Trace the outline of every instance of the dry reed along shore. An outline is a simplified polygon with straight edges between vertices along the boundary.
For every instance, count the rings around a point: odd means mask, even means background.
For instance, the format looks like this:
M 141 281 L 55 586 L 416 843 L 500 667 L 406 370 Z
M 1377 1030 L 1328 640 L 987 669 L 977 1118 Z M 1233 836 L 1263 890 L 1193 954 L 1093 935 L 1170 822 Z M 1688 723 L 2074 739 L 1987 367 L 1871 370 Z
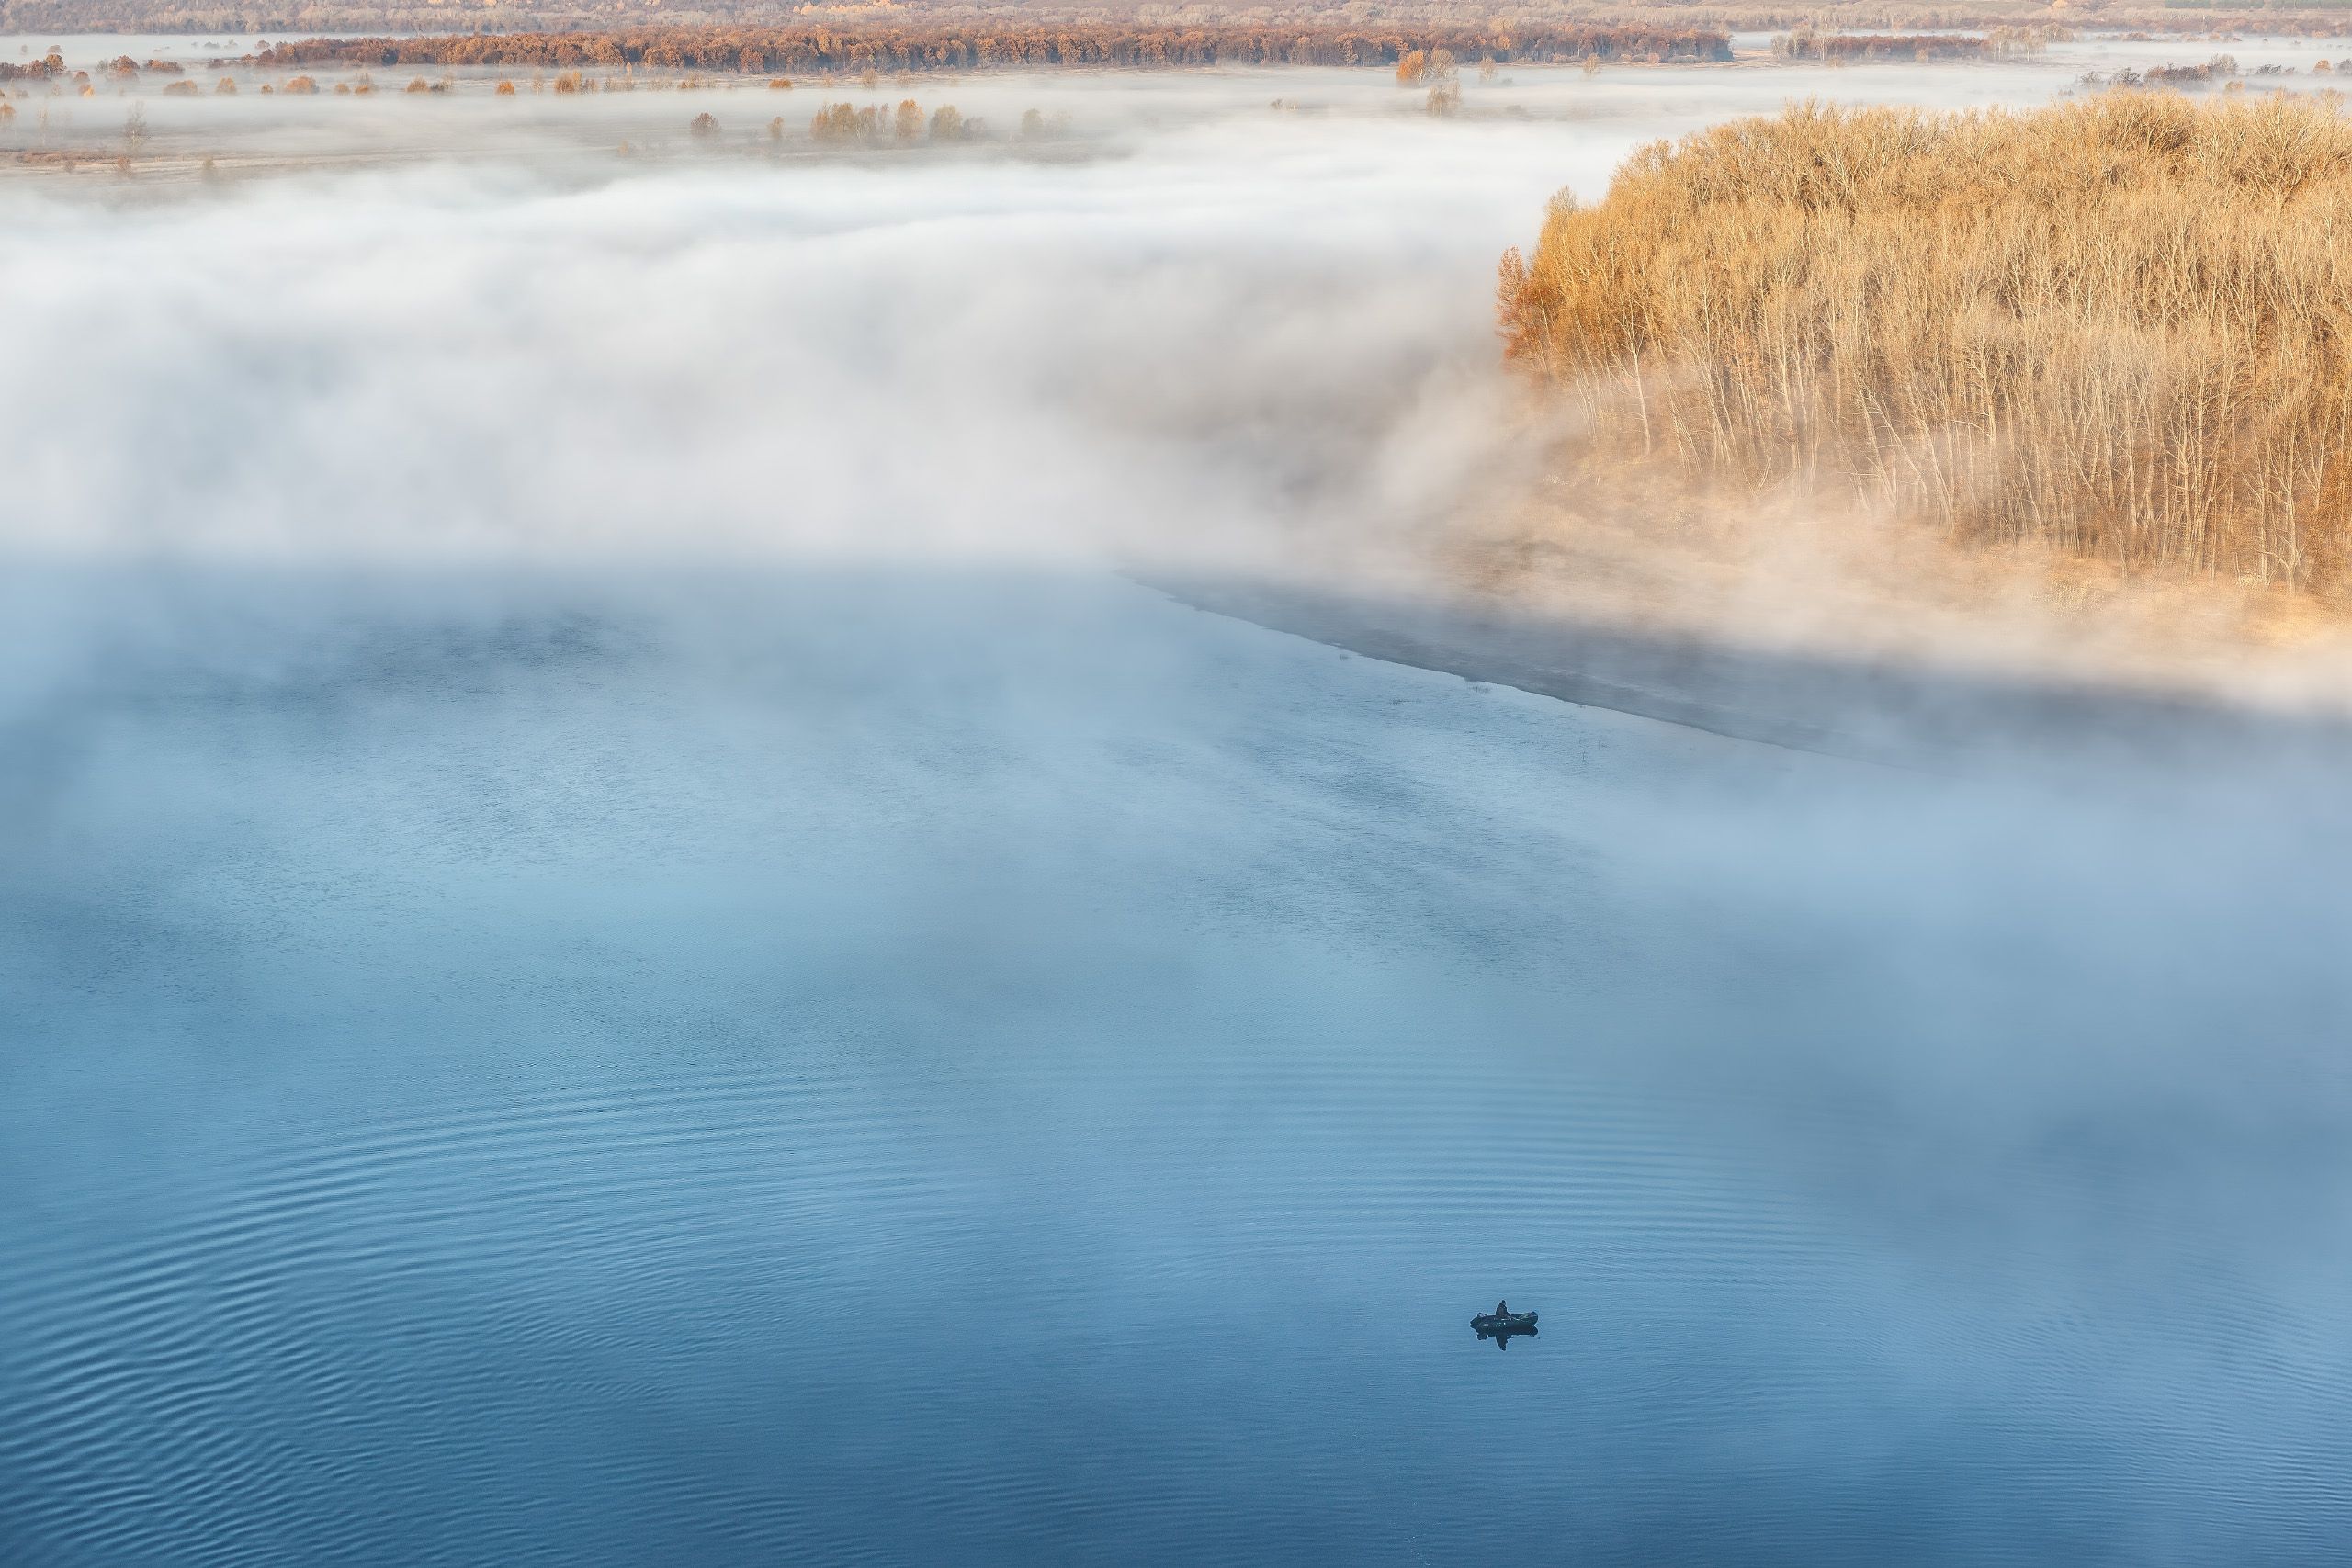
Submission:
M 1808 106 L 1718 127 L 1637 153 L 1595 207 L 1556 202 L 1532 256 L 1503 258 L 1499 305 L 1509 352 L 1578 401 L 1589 455 L 1668 464 L 1684 477 L 1784 491 L 1792 483 L 1937 525 L 1955 539 L 2078 551 L 2134 570 L 2166 565 L 2346 600 L 2352 580 L 2352 127 L 2332 98 L 2244 95 L 2196 103 L 2168 93 L 2120 92 L 2031 111 L 1953 114 Z

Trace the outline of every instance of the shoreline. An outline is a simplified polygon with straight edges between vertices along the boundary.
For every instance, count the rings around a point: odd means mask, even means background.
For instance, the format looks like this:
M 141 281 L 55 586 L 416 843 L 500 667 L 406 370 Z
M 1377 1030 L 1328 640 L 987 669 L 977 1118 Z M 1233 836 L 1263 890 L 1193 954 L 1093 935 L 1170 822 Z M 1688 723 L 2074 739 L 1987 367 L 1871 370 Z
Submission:
M 1272 578 L 1150 573 L 1134 580 L 1184 604 L 1375 659 L 1774 747 L 1911 770 L 1956 773 L 1995 759 L 2154 764 L 2177 768 L 2261 759 L 2352 762 L 2352 722 L 2081 680 L 2033 680 L 1900 660 L 1754 649 L 1682 632 L 1643 633 L 1557 612 L 1520 611 L 1472 601 L 1307 587 Z

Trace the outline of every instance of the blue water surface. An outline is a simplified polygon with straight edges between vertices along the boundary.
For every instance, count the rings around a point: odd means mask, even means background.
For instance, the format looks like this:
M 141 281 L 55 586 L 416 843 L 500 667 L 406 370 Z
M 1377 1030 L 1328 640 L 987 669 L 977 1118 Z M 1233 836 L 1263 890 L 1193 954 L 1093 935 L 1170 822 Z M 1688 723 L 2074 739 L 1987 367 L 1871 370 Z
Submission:
M 2324 781 L 1946 780 L 1792 754 L 1372 660 L 1201 613 L 1112 577 L 806 570 L 712 579 L 80 581 L 73 592 L 138 605 L 0 721 L 0 1559 L 28 1567 L 226 1564 L 2340 1562 L 2352 1534 L 2346 1024 L 2352 846 Z M 1504 1295 L 1544 1325 L 1500 1352 L 1467 1322 Z

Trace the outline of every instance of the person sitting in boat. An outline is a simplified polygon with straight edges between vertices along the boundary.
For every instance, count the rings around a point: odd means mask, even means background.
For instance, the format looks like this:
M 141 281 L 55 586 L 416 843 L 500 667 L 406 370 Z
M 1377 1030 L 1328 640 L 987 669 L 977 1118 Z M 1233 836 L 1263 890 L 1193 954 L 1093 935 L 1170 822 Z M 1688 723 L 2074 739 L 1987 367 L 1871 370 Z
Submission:
M 1510 1316 L 1507 1301 L 1498 1301 L 1493 1315 L 1499 1318 Z

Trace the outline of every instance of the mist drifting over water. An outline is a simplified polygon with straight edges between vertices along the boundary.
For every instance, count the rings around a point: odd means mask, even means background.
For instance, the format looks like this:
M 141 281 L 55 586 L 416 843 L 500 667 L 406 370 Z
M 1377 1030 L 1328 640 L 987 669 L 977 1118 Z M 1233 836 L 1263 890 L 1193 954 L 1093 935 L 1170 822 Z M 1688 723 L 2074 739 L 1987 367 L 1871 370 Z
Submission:
M 1488 334 L 1491 265 L 1564 182 L 1589 195 L 1640 140 L 1815 89 L 1973 101 L 2046 96 L 2068 78 L 2057 63 L 1999 70 L 1510 73 L 1532 119 L 1430 124 L 1340 73 L 958 84 L 967 113 L 1069 112 L 1074 140 L 1047 155 L 614 160 L 608 144 L 693 100 L 552 106 L 524 132 L 488 101 L 268 107 L 354 166 L 129 197 L 21 179 L 0 187 L 11 367 L 0 379 L 0 1243 L 7 1251 L 0 1541 L 25 1562 L 1093 1561 L 2324 1562 L 2344 1536 L 2346 1425 L 2346 826 L 2328 778 L 2220 768 L 2211 779 L 1947 779 L 1792 754 L 1349 655 L 1175 604 L 1117 570 L 1329 560 L 1412 536 L 1521 462 Z M 1543 1337 L 1498 1356 L 1461 1322 L 1499 1293 L 1544 1312 Z

